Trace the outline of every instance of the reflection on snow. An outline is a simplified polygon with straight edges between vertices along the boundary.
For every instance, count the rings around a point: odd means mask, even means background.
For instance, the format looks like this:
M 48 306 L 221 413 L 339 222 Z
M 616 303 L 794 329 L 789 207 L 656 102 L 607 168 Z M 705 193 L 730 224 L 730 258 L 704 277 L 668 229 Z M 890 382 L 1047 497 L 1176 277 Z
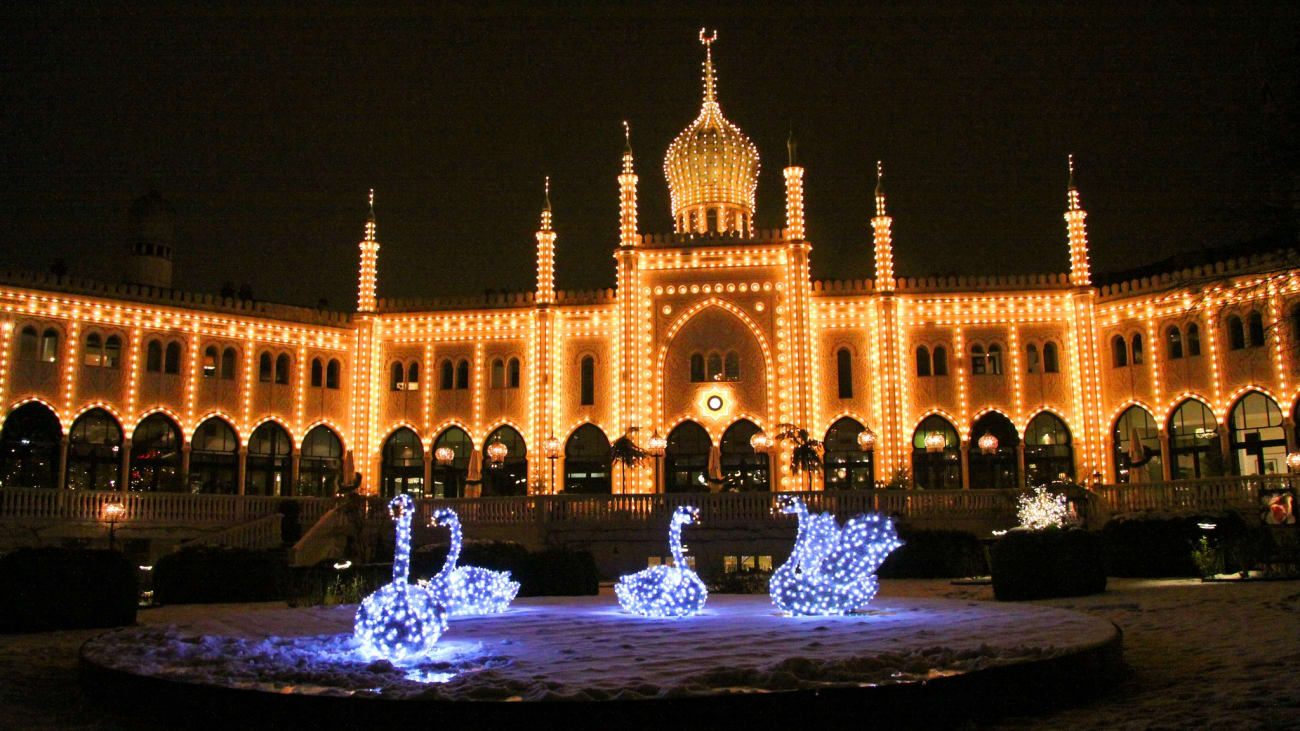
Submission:
M 417 668 L 408 671 L 405 676 L 406 679 L 416 682 L 429 684 L 434 683 L 444 683 L 449 681 L 456 676 L 456 673 L 450 672 L 440 672 L 424 670 Z

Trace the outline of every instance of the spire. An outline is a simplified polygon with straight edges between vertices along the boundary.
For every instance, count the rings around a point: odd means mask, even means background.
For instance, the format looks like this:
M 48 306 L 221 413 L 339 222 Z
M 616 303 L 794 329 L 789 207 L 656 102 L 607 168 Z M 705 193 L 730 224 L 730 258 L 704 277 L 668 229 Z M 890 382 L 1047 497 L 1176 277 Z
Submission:
M 551 231 L 552 221 L 552 208 L 549 196 L 549 176 L 545 176 L 544 181 L 544 206 L 541 213 L 541 231 Z
M 1067 193 L 1069 210 L 1080 210 L 1079 194 L 1075 182 L 1075 171 L 1073 159 L 1073 155 L 1069 154 L 1067 157 L 1069 175 L 1068 180 Z
M 1079 192 L 1075 184 L 1075 175 L 1073 155 L 1067 157 L 1069 173 L 1067 196 L 1067 211 L 1064 215 L 1067 226 L 1071 263 L 1070 276 L 1071 283 L 1077 286 L 1086 286 L 1091 284 L 1085 219 L 1088 213 L 1082 208 Z
M 704 64 L 704 104 L 716 104 L 716 80 L 711 55 L 711 45 L 717 38 L 716 28 L 709 37 L 705 35 L 705 29 L 701 28 L 699 32 L 699 39 L 706 49 L 706 58 Z
M 806 239 L 803 192 L 803 179 L 804 169 L 795 164 L 795 142 L 791 131 L 787 141 L 787 147 L 789 163 L 783 172 L 786 185 L 786 227 L 788 239 L 802 241 Z
M 892 259 L 892 218 L 887 215 L 885 197 L 883 186 L 883 162 L 878 160 L 876 165 L 877 181 L 875 192 L 876 215 L 871 221 L 873 231 L 876 279 L 875 284 L 877 290 L 883 292 L 892 292 L 895 288 L 895 283 Z
M 380 246 L 377 240 L 377 228 L 374 210 L 374 190 L 370 188 L 368 202 L 368 212 L 363 239 L 359 245 L 361 251 L 360 258 L 357 310 L 361 312 L 374 312 L 376 307 L 377 254 Z
M 538 243 L 537 260 L 537 282 L 536 301 L 540 304 L 547 304 L 555 302 L 554 277 L 554 247 L 556 235 L 552 228 L 552 211 L 549 196 L 549 176 L 546 176 L 544 184 L 545 205 L 541 213 L 541 226 L 535 235 Z
M 625 247 L 637 246 L 639 237 L 637 218 L 637 203 L 636 198 L 638 177 L 635 173 L 633 153 L 630 144 L 630 125 L 625 119 L 623 125 L 625 137 L 625 144 L 622 159 L 622 169 L 618 178 L 620 193 L 620 246 Z
M 886 216 L 885 197 L 883 185 L 883 162 L 878 160 L 876 165 L 877 179 L 875 190 L 876 208 L 876 216 Z
M 795 167 L 796 154 L 797 144 L 794 139 L 792 129 L 788 133 L 787 143 L 788 163 L 787 167 Z

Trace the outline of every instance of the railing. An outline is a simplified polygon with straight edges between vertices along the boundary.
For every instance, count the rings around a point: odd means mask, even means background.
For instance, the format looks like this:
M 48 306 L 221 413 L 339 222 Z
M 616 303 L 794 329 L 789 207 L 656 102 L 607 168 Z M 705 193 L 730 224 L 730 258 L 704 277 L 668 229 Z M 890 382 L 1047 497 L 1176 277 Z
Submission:
M 1099 485 L 1094 489 L 1111 513 L 1125 513 L 1146 511 L 1193 512 L 1209 512 L 1232 509 L 1249 510 L 1259 509 L 1259 493 L 1261 489 L 1275 489 L 1293 487 L 1299 482 L 1288 475 L 1252 475 L 1254 476 L 1209 478 L 1157 483 Z
M 104 505 L 118 501 L 125 510 L 117 521 L 125 523 L 232 524 L 287 511 L 284 504 L 291 501 L 297 503 L 300 524 L 310 526 L 333 505 L 332 499 L 309 497 L 276 497 L 170 493 L 124 493 L 112 491 L 81 491 L 32 488 L 0 488 L 0 519 L 9 518 L 58 519 L 93 522 L 103 520 Z
M 200 546 L 219 546 L 257 550 L 282 546 L 281 530 L 283 515 L 275 513 L 199 537 L 184 543 L 183 547 Z

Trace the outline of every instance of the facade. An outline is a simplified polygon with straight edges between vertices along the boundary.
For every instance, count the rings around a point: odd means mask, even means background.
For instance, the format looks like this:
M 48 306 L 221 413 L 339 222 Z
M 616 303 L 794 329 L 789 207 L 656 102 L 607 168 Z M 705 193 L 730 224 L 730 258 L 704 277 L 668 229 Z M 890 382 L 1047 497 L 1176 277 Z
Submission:
M 701 113 L 670 145 L 663 164 L 672 199 L 673 232 L 643 235 L 638 224 L 636 161 L 629 144 L 622 156 L 616 288 L 591 292 L 557 291 L 552 266 L 557 239 L 548 202 L 536 234 L 537 282 L 532 293 L 410 302 L 377 297 L 383 265 L 373 206 L 361 243 L 357 312 L 337 313 L 181 293 L 171 288 L 171 210 L 160 200 L 143 200 L 134 210 L 128 284 L 116 285 L 10 273 L 0 285 L 0 478 L 4 486 L 286 495 L 333 494 L 349 454 L 369 494 L 408 492 L 441 496 L 873 487 L 964 488 L 1013 487 L 1065 477 L 1082 481 L 1145 481 L 1284 471 L 1295 442 L 1296 403 L 1300 390 L 1300 259 L 1290 250 L 1095 287 L 1089 270 L 1085 212 L 1070 166 L 1061 250 L 1069 271 L 1029 276 L 908 279 L 892 271 L 893 226 L 883 185 L 877 185 L 871 231 L 875 280 L 814 281 L 810 277 L 800 166 L 785 167 L 786 226 L 777 232 L 754 228 L 759 151 L 721 112 L 711 56 L 711 37 L 706 45 Z M 825 479 L 790 474 L 790 444 L 762 445 L 780 424 L 795 424 L 826 443 Z M 664 442 L 662 459 L 624 474 L 609 462 L 609 444 L 627 432 L 644 447 Z

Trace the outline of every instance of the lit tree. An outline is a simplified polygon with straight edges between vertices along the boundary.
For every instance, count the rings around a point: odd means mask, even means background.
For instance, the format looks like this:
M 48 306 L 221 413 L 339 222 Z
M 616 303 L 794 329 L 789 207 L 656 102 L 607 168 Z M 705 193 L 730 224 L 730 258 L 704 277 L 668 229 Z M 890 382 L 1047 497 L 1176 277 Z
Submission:
M 807 489 L 811 491 L 812 475 L 822 473 L 823 467 L 822 455 L 823 447 L 820 441 L 811 438 L 808 431 L 793 424 L 785 423 L 776 425 L 777 432 L 774 437 L 775 442 L 790 442 L 793 446 L 790 466 L 792 474 L 798 475 L 802 472 L 807 475 Z

